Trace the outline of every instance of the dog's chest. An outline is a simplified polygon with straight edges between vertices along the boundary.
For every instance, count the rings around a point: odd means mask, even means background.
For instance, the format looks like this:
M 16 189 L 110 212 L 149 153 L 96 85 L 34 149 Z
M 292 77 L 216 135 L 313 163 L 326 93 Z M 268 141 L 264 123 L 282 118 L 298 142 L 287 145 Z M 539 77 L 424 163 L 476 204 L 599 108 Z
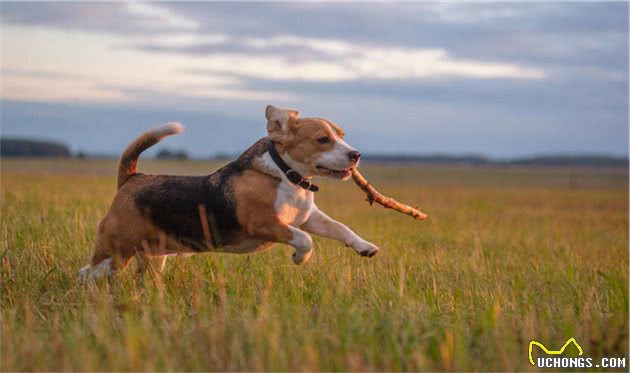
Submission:
M 284 223 L 295 226 L 300 226 L 308 219 L 313 205 L 314 197 L 314 193 L 288 183 L 284 182 L 279 184 L 277 192 L 276 199 L 274 206 L 278 217 Z

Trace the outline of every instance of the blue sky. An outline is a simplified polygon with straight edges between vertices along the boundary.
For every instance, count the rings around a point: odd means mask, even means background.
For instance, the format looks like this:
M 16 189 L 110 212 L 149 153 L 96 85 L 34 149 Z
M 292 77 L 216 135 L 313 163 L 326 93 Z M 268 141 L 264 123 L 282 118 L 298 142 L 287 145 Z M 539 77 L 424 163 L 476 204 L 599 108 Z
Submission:
M 265 134 L 264 106 L 270 104 L 299 109 L 303 116 L 322 116 L 337 122 L 346 129 L 348 141 L 365 153 L 473 153 L 505 158 L 544 153 L 563 154 L 590 153 L 626 155 L 628 150 L 628 3 L 540 2 L 457 3 L 439 2 L 383 4 L 259 3 L 1 3 L 1 135 L 63 140 L 73 148 L 102 153 L 118 153 L 138 133 L 162 122 L 180 120 L 188 129 L 163 145 L 187 150 L 194 156 L 207 156 L 218 152 L 237 153 Z

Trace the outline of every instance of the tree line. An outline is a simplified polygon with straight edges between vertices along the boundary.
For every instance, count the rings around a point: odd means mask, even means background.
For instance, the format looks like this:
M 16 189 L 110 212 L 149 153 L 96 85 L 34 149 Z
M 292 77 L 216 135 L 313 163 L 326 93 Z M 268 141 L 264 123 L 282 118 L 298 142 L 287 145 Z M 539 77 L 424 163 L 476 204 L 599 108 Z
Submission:
M 24 139 L 1 138 L 0 141 L 0 155 L 4 157 L 70 157 L 71 155 L 70 149 L 64 144 L 55 142 Z
M 582 166 L 605 167 L 628 167 L 628 157 L 618 157 L 602 155 L 545 155 L 517 158 L 509 160 L 496 160 L 480 155 L 473 154 L 460 156 L 454 155 L 372 155 L 368 154 L 363 157 L 364 162 L 373 163 L 390 163 L 394 164 L 407 163 L 448 164 L 485 165 L 523 165 L 546 166 Z M 73 156 L 68 146 L 62 143 L 51 141 L 44 141 L 28 139 L 2 138 L 0 145 L 0 156 L 5 157 L 69 157 Z M 188 153 L 182 149 L 175 150 L 167 148 L 161 148 L 156 155 L 156 159 L 169 159 L 182 160 L 190 158 Z M 224 160 L 235 159 L 237 155 L 220 153 L 208 158 Z M 79 158 L 89 157 L 83 150 L 73 155 Z

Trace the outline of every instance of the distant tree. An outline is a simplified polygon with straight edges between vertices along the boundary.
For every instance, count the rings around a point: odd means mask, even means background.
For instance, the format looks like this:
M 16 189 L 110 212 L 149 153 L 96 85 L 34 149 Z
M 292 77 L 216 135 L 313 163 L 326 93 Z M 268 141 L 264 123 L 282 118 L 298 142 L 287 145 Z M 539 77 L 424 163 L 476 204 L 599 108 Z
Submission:
M 421 155 L 407 154 L 390 154 L 386 155 L 370 154 L 362 156 L 362 159 L 368 162 L 389 163 L 397 164 L 398 163 L 419 163 L 442 164 L 457 164 L 480 165 L 492 163 L 492 160 L 482 155 L 471 154 L 467 155 L 430 154 Z
M 88 156 L 86 154 L 83 150 L 79 150 L 77 154 L 76 153 L 76 158 L 80 159 L 84 159 Z
M 603 155 L 542 155 L 512 160 L 511 164 L 522 165 L 557 166 L 580 166 L 603 167 L 628 167 L 629 162 L 627 157 L 619 157 Z
M 4 157 L 70 157 L 71 155 L 69 148 L 65 144 L 48 141 L 43 141 L 27 139 L 22 139 L 2 138 L 0 141 L 0 155 Z
M 184 160 L 189 158 L 188 155 L 185 150 L 172 150 L 167 148 L 163 148 L 157 153 L 156 157 L 157 159 Z
M 217 152 L 210 158 L 217 160 L 229 160 L 235 158 L 234 156 L 228 153 L 222 152 Z

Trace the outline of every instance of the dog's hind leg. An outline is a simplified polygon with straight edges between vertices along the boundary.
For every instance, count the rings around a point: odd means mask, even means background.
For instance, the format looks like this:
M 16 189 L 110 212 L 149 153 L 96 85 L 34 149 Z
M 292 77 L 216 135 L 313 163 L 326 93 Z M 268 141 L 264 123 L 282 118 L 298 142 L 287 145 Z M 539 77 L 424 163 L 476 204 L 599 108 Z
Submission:
M 96 280 L 103 277 L 110 277 L 118 271 L 127 267 L 135 252 L 131 250 L 118 250 L 115 242 L 109 239 L 102 234 L 98 234 L 95 243 L 93 255 L 89 264 L 83 267 L 79 272 L 79 277 L 82 282 L 91 279 Z
M 101 233 L 97 232 L 96 240 L 94 245 L 92 259 L 91 257 L 90 263 L 80 269 L 79 274 L 79 278 L 82 283 L 88 280 L 103 277 L 103 275 L 109 276 L 111 272 L 111 253 L 104 241 Z M 100 230 L 102 223 L 98 225 Z
M 167 255 L 151 256 L 147 255 L 142 252 L 136 253 L 137 270 L 136 274 L 140 275 L 144 274 L 147 270 L 154 271 L 161 273 L 165 266 Z

